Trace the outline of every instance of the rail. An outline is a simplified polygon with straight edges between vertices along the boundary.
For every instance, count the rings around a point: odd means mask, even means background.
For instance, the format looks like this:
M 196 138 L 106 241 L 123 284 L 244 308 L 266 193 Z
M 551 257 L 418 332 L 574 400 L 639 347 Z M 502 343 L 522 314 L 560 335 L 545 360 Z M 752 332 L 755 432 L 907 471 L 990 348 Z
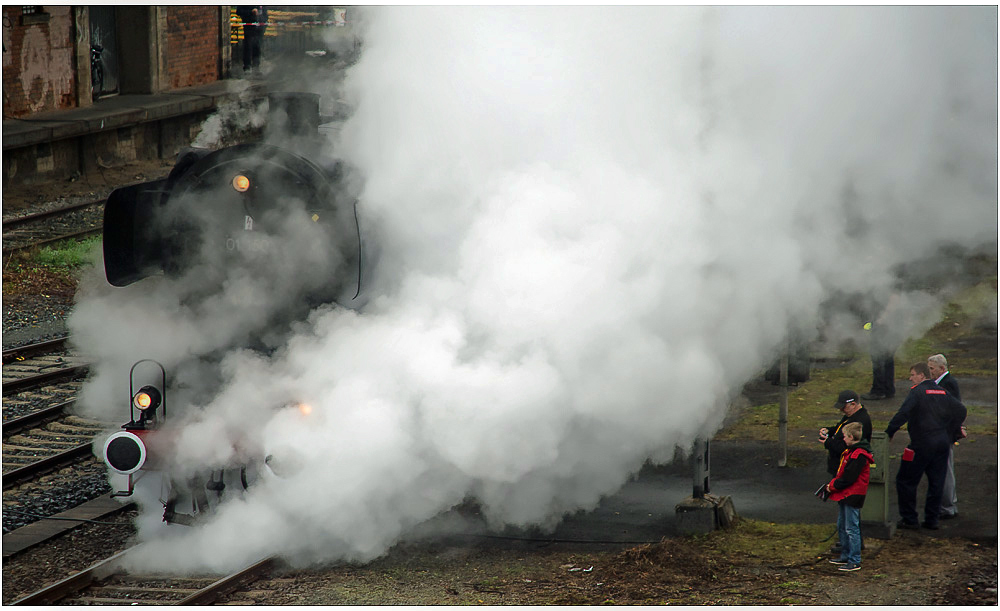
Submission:
M 67 413 L 68 408 L 75 404 L 75 400 L 70 400 L 20 417 L 11 419 L 3 422 L 3 430 L 4 436 L 12 436 L 39 426 L 51 421 L 58 419 Z
M 6 350 L 2 352 L 2 363 L 5 364 L 11 363 L 34 355 L 60 351 L 65 349 L 69 337 L 64 337 L 32 344 L 29 344 Z
M 2 396 L 6 397 L 10 395 L 15 394 L 38 387 L 73 379 L 89 372 L 89 365 L 77 365 L 12 380 L 3 383 Z
M 143 584 L 144 587 L 116 586 L 115 591 L 125 593 L 125 597 L 113 599 L 100 599 L 103 604 L 131 604 L 209 605 L 225 595 L 256 580 L 274 566 L 275 559 L 269 558 L 254 563 L 242 569 L 197 589 L 182 599 L 166 601 L 146 598 L 150 593 L 155 593 L 156 589 L 149 587 L 150 582 L 169 578 L 139 575 L 126 575 L 122 567 L 122 560 L 130 550 L 125 550 L 78 573 L 19 599 L 14 601 L 11 605 L 37 605 L 57 603 L 92 586 L 99 588 L 99 582 L 116 575 L 124 575 L 127 580 Z
M 92 442 L 88 442 L 50 456 L 4 473 L 2 477 L 3 491 L 16 487 L 25 482 L 33 479 L 40 475 L 76 462 L 93 455 Z

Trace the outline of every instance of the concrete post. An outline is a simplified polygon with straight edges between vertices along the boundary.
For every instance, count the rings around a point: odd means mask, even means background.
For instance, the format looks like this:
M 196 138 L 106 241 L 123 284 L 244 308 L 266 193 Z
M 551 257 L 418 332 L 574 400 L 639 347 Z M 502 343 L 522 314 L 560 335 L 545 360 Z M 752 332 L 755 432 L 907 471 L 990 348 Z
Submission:
M 726 528 L 738 518 L 732 499 L 728 496 L 716 496 L 709 493 L 709 472 L 710 440 L 697 439 L 692 452 L 692 458 L 694 477 L 693 494 L 676 505 L 675 510 L 678 531 L 683 534 L 705 534 L 721 527 Z
M 692 458 L 693 468 L 693 490 L 692 497 L 698 499 L 704 498 L 706 494 L 710 492 L 709 481 L 710 470 L 709 461 L 709 453 L 710 443 L 705 440 L 699 439 L 695 441 Z
M 778 461 L 778 467 L 785 467 L 787 464 L 787 429 L 788 417 L 789 353 L 788 343 L 786 341 L 784 350 L 780 360 L 779 371 L 780 399 L 778 423 L 779 427 L 778 433 L 781 455 Z

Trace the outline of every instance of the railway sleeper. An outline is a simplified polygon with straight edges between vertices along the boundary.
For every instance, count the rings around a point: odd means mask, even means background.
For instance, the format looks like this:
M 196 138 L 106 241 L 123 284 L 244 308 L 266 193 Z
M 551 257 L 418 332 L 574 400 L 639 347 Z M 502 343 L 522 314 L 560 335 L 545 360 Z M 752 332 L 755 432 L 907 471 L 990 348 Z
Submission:
M 25 446 L 16 445 L 5 443 L 4 446 L 4 456 L 13 458 L 18 457 L 30 457 L 31 455 L 26 456 L 23 452 L 50 454 L 57 454 L 60 450 L 56 448 L 47 448 L 39 445 Z M 12 453 L 14 452 L 22 452 L 22 454 Z
M 89 425 L 71 425 L 64 422 L 54 422 L 49 424 L 46 430 L 55 433 L 60 433 L 71 436 L 97 433 L 107 428 L 96 423 Z
M 162 605 L 164 601 L 155 599 L 147 600 L 127 598 L 103 598 L 87 596 L 81 596 L 59 601 L 64 603 L 69 601 L 82 603 L 88 605 L 121 605 L 125 604 L 132 605 Z
M 81 445 L 81 441 L 62 440 L 23 436 L 18 435 L 19 439 L 10 439 L 4 441 L 4 448 L 28 450 L 43 449 L 47 446 L 51 446 L 68 447 Z M 19 445 L 20 444 L 27 444 L 27 446 Z
M 64 439 L 78 444 L 82 441 L 93 439 L 94 434 L 88 431 L 81 431 L 74 434 L 69 432 L 61 431 L 54 431 L 41 429 L 39 430 L 33 430 L 28 433 L 30 438 L 39 438 L 43 439 L 48 443 L 61 443 Z

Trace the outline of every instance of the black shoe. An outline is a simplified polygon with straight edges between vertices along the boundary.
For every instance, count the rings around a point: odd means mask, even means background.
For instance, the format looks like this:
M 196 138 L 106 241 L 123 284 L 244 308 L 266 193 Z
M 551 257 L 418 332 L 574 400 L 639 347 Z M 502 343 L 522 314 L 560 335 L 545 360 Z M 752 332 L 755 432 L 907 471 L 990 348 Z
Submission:
M 921 526 L 917 523 L 912 523 L 901 519 L 897 523 L 897 528 L 904 529 L 918 530 Z
M 922 523 L 922 527 L 926 529 L 933 530 L 938 530 L 940 526 L 936 523 L 930 523 L 926 521 Z
M 939 517 L 940 520 L 947 520 L 954 519 L 958 517 L 958 516 L 957 512 L 953 514 L 941 514 Z
M 861 399 L 866 400 L 884 400 L 888 396 L 880 393 L 865 393 L 860 396 Z

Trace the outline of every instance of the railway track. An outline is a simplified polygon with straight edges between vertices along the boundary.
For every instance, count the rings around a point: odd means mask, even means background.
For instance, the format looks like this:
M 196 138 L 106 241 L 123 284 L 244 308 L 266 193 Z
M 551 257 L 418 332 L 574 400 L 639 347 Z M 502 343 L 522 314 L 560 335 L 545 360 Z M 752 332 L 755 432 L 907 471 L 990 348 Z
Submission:
M 4 411 L 2 463 L 4 492 L 48 473 L 93 457 L 91 447 L 94 437 L 107 429 L 108 424 L 73 416 L 68 410 L 74 405 L 79 383 L 72 381 L 87 373 L 88 367 L 82 360 L 64 353 L 66 338 L 16 348 L 3 353 L 3 383 Z
M 2 396 L 6 397 L 42 386 L 47 386 L 76 379 L 89 373 L 89 366 L 82 358 L 65 354 L 67 337 L 11 349 L 3 352 L 3 383 Z
M 44 370 L 9 379 L 4 378 L 2 396 L 7 396 L 17 394 L 36 388 L 76 379 L 85 375 L 89 372 L 89 365 L 83 364 L 77 364 L 66 366 L 46 366 Z
M 216 576 L 185 576 L 130 574 L 123 569 L 123 562 L 131 550 L 125 550 L 88 568 L 38 591 L 14 601 L 12 605 L 69 604 L 92 605 L 151 605 L 206 605 L 262 577 L 274 567 L 276 560 L 269 558 L 256 562 L 234 573 L 220 578 Z
M 5 259 L 13 253 L 51 244 L 58 241 L 69 239 L 80 239 L 102 233 L 103 211 L 106 199 L 86 201 L 39 212 L 3 221 L 3 258 Z
M 14 488 L 43 475 L 94 456 L 91 448 L 94 437 L 106 429 L 106 424 L 69 415 L 68 410 L 74 402 L 68 401 L 4 423 L 3 456 L 3 490 Z
M 65 337 L 21 346 L 3 351 L 2 356 L 2 360 L 3 364 L 14 363 L 39 354 L 45 354 L 62 351 L 66 349 L 69 338 Z

